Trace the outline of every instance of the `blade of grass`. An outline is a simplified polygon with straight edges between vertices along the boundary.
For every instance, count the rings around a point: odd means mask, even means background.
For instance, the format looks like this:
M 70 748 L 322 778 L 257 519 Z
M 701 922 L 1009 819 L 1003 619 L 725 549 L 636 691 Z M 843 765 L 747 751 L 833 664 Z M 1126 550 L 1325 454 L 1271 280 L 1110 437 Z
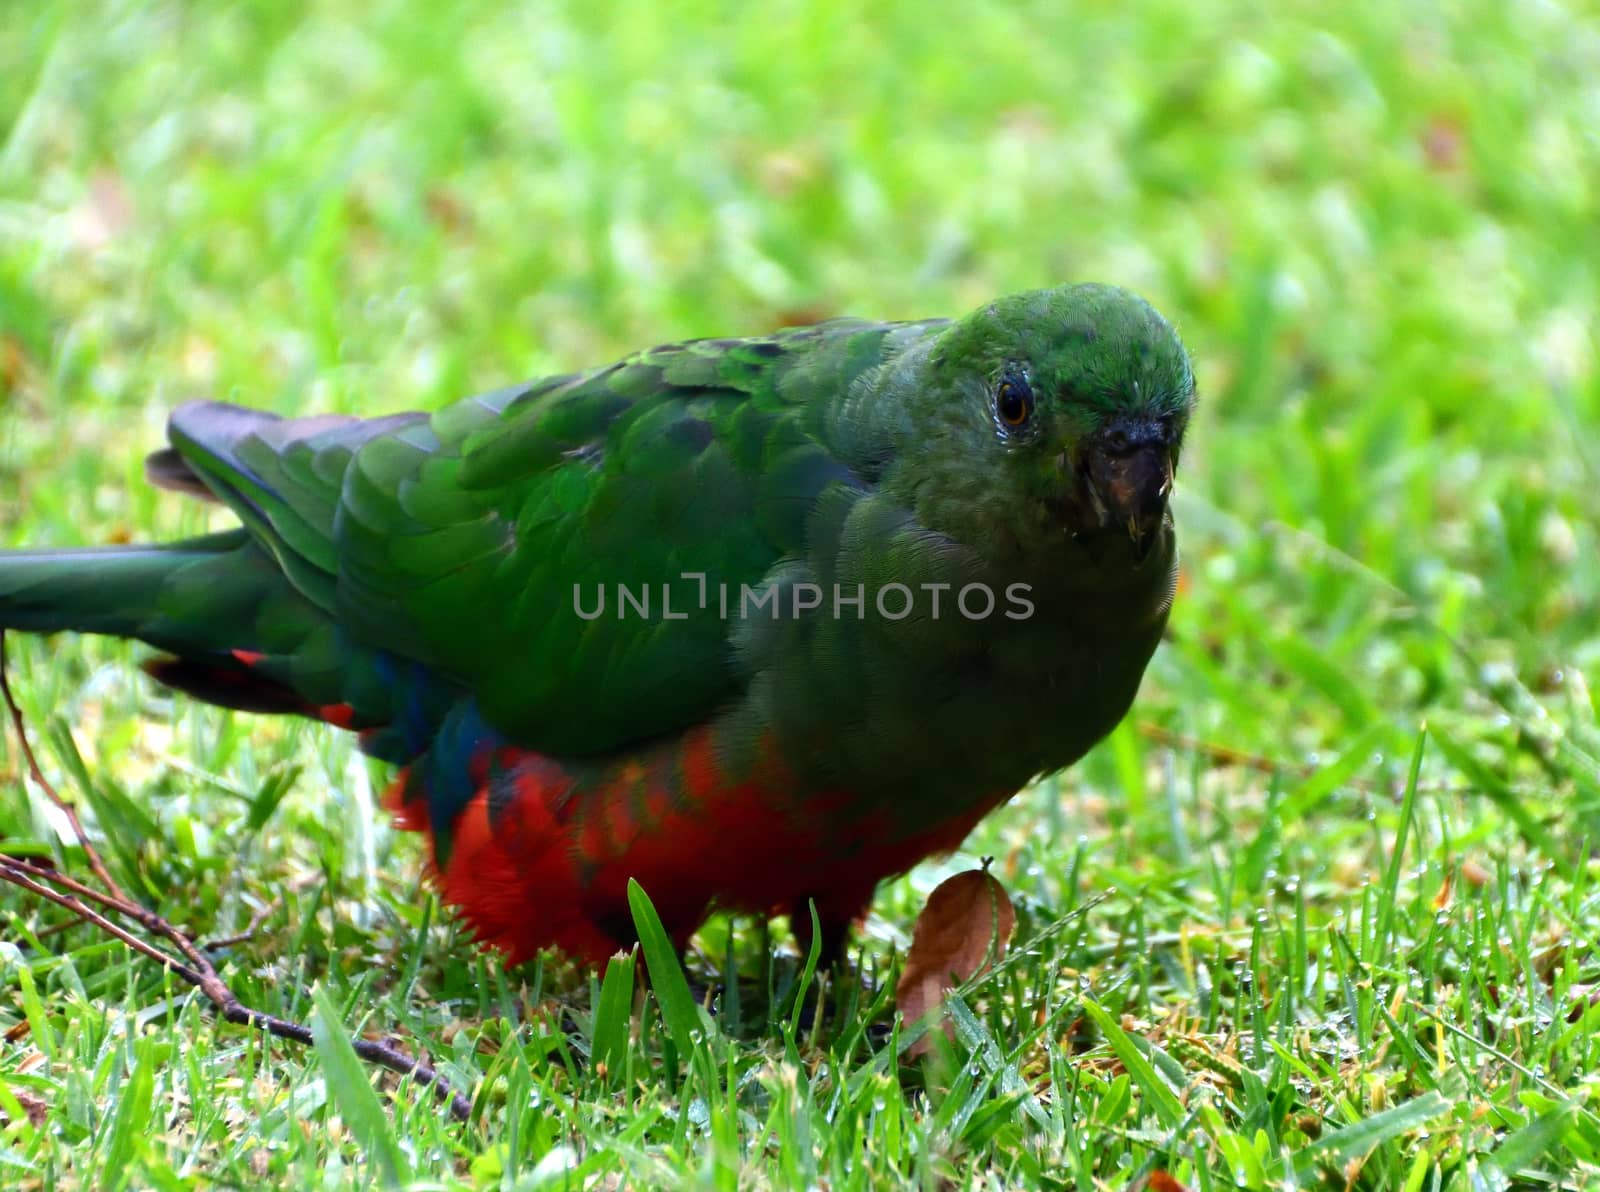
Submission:
M 1483 1166 L 1495 1170 L 1510 1179 L 1532 1166 L 1560 1144 L 1578 1116 L 1580 1107 L 1573 1102 L 1565 1101 L 1532 1120 L 1528 1124 L 1508 1135 L 1484 1162 Z
M 1403 866 L 1406 844 L 1413 818 L 1418 785 L 1427 739 L 1427 727 L 1423 724 L 1418 733 L 1401 807 L 1389 864 L 1384 880 L 1378 938 L 1381 943 L 1386 945 L 1393 941 L 1393 927 L 1400 874 Z
M 1432 734 L 1434 742 L 1450 763 L 1480 790 L 1515 823 L 1524 837 L 1549 859 L 1561 865 L 1565 854 L 1548 835 L 1544 827 L 1528 810 L 1515 790 L 1457 741 L 1435 727 Z
M 1106 1038 L 1113 1051 L 1144 1094 L 1150 1108 L 1168 1129 L 1176 1129 L 1185 1117 L 1183 1106 L 1177 1094 L 1140 1048 L 1103 1007 L 1086 996 L 1081 1003 L 1084 1011 Z
M 664 1023 L 679 1057 L 699 1068 L 709 1087 L 713 1077 L 710 1059 L 705 1047 L 707 1029 L 691 992 L 676 951 L 647 894 L 636 880 L 630 879 L 628 885 L 628 900 L 648 970 L 650 986 L 656 996 Z
M 1296 1170 L 1303 1177 L 1309 1176 L 1320 1162 L 1337 1170 L 1350 1160 L 1367 1155 L 1380 1145 L 1424 1126 L 1451 1109 L 1453 1102 L 1435 1089 L 1422 1095 L 1361 1120 L 1323 1135 L 1302 1150 L 1296 1160 Z
M 323 985 L 319 984 L 312 991 L 314 1007 L 311 1025 L 315 1049 L 321 1061 L 328 1089 L 342 1118 L 377 1169 L 384 1185 L 394 1188 L 410 1181 L 411 1175 L 406 1157 L 392 1131 L 391 1124 L 370 1082 L 369 1070 L 358 1058 L 346 1033 L 340 1014 Z
M 592 1046 L 592 1059 L 596 1065 L 604 1064 L 607 1071 L 606 1080 L 614 1085 L 624 1068 L 629 1040 L 629 1030 L 633 1002 L 635 958 L 632 953 L 614 955 L 606 966 L 594 1015 Z
M 134 1068 L 121 1089 L 102 1164 L 108 1187 L 115 1189 L 126 1187 L 133 1173 L 131 1167 L 139 1140 L 149 1127 L 154 1085 L 153 1039 L 142 1039 L 136 1044 Z

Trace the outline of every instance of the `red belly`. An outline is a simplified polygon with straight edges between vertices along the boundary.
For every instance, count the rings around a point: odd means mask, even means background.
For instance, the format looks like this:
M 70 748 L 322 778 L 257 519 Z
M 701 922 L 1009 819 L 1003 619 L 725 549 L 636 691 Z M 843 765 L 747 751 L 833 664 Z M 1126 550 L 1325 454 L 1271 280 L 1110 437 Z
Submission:
M 781 764 L 760 764 L 733 780 L 717 759 L 711 730 L 699 727 L 674 741 L 584 776 L 541 754 L 504 748 L 481 760 L 477 794 L 454 825 L 452 847 L 435 876 L 444 900 L 458 907 L 480 941 L 518 962 L 550 947 L 597 964 L 633 941 L 625 887 L 631 876 L 647 891 L 667 930 L 681 945 L 714 907 L 778 914 L 813 897 L 822 917 L 845 921 L 864 911 L 879 880 L 905 871 L 926 856 L 954 849 L 982 816 L 1013 792 L 978 800 L 961 814 L 906 834 L 870 798 L 843 791 L 803 794 Z M 400 827 L 430 831 L 424 802 L 398 804 L 404 776 L 390 791 Z M 490 824 L 491 797 L 502 807 Z

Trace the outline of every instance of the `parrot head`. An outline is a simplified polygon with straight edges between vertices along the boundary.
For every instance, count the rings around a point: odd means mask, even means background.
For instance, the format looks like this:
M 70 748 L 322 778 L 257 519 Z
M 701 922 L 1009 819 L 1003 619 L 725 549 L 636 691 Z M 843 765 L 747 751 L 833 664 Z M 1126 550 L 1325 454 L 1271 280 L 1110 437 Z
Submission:
M 1170 324 L 1143 299 L 1119 287 L 1080 285 L 1009 295 L 947 326 L 931 346 L 915 383 L 904 390 L 906 435 L 899 453 L 902 476 L 922 523 L 997 561 L 1099 583 L 1171 563 L 1171 551 L 1155 549 L 1170 540 L 1169 496 L 1194 399 L 1194 379 L 1188 356 Z

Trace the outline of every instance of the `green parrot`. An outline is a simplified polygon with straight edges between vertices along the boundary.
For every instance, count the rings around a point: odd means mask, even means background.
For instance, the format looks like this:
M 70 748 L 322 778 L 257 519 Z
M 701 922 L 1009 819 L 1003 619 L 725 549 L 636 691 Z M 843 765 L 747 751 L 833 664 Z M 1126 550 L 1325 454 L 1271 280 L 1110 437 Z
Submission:
M 1001 297 L 961 319 L 890 323 L 840 319 L 751 338 L 698 340 L 650 348 L 607 366 L 467 398 L 434 413 L 286 419 L 214 401 L 182 405 L 147 469 L 151 482 L 227 505 L 239 527 L 176 543 L 0 553 L 0 629 L 91 632 L 137 639 L 161 652 L 146 667 L 160 682 L 226 708 L 310 716 L 358 732 L 364 751 L 402 767 L 388 797 L 401 825 L 428 833 L 433 877 L 482 943 L 520 961 L 548 947 L 597 963 L 634 939 L 626 883 L 637 878 L 680 943 L 714 907 L 801 916 L 813 899 L 828 951 L 835 954 L 881 880 L 958 845 L 977 821 L 1038 775 L 1072 764 L 1125 716 L 1161 634 L 1175 593 L 1176 549 L 1168 497 L 1195 394 L 1191 365 L 1173 328 L 1143 299 L 1113 286 L 1077 285 Z

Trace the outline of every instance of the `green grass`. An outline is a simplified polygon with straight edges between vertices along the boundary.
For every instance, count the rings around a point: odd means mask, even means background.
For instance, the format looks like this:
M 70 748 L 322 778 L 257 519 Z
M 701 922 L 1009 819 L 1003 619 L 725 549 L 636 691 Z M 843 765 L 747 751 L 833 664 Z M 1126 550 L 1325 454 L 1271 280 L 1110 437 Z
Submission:
M 193 531 L 204 514 L 141 483 L 140 463 L 175 401 L 214 394 L 274 409 L 390 412 L 688 335 L 751 332 L 818 315 L 951 315 L 1004 291 L 1080 278 L 1132 285 L 1176 321 L 1195 355 L 1203 401 L 1179 483 L 1185 590 L 1130 722 L 1079 766 L 1028 791 L 980 827 L 959 856 L 885 887 L 820 1025 L 785 933 L 721 920 L 701 933 L 686 985 L 616 967 L 600 978 L 553 961 L 510 972 L 474 953 L 421 883 L 419 848 L 373 809 L 381 780 L 336 732 L 216 712 L 154 690 L 118 643 L 12 640 L 13 676 L 52 776 L 83 801 L 116 874 L 151 905 L 203 935 L 227 936 L 270 907 L 255 937 L 226 951 L 225 973 L 247 1003 L 318 1026 L 319 1047 L 301 1050 L 221 1025 L 181 982 L 15 890 L 0 889 L 0 1183 L 7 1187 L 363 1186 L 410 1178 L 432 1187 L 1127 1187 L 1157 1168 L 1193 1187 L 1507 1188 L 1600 1184 L 1599 730 L 1588 677 L 1600 673 L 1600 338 L 1600 12 L 1575 0 L 1530 5 L 1096 4 L 696 4 L 0 3 L 0 538 L 52 545 Z M 922 897 L 942 875 L 987 854 L 1020 909 L 1014 954 L 957 1006 L 957 1044 L 924 1064 L 901 1061 L 888 991 Z M 334 1026 L 420 1046 L 477 1099 L 473 1124 L 455 1125 L 421 1091 L 350 1064 Z M 0 815 L 4 843 L 83 865 L 7 743 Z

